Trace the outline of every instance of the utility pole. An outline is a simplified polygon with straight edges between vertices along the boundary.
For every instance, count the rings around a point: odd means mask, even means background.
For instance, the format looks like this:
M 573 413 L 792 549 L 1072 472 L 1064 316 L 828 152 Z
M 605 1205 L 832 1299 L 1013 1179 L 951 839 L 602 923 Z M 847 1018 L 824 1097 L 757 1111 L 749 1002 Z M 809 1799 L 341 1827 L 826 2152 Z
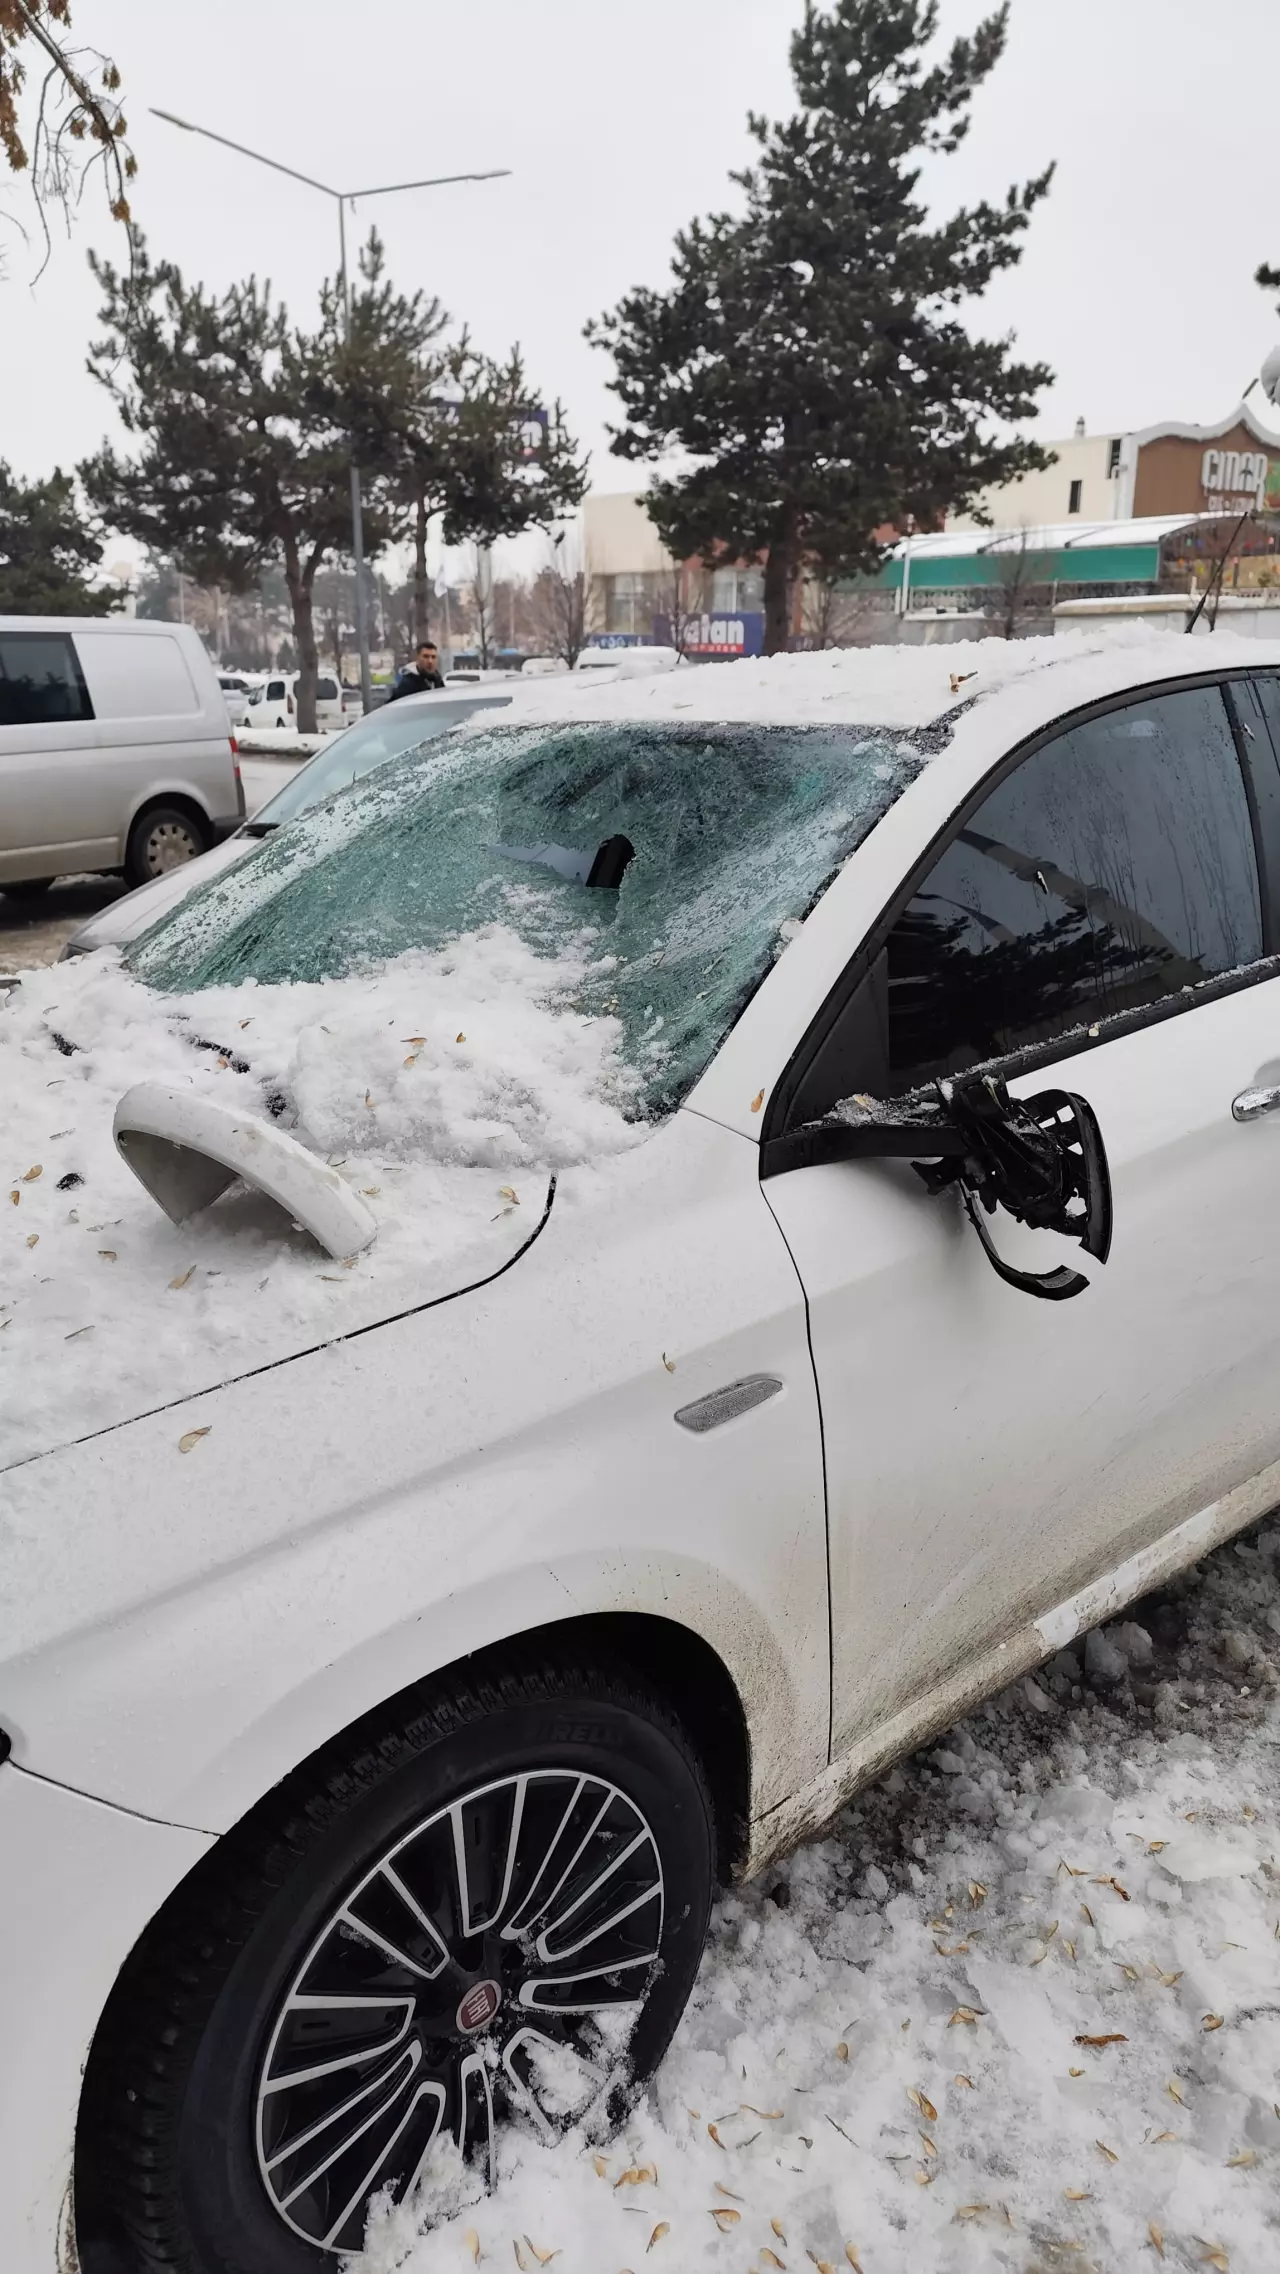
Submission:
M 351 335 L 351 302 L 346 253 L 345 208 L 355 204 L 358 199 L 396 193 L 407 190 L 510 177 L 510 169 L 501 168 L 385 184 L 357 192 L 342 192 L 210 129 L 201 127 L 164 110 L 153 109 L 151 114 L 185 131 L 200 135 L 289 177 L 336 201 L 338 208 L 340 252 L 340 278 L 344 315 L 344 339 L 349 346 Z M 360 657 L 362 698 L 367 713 L 372 698 L 366 596 L 361 482 L 353 438 L 350 474 L 353 554 L 355 566 L 357 631 Z

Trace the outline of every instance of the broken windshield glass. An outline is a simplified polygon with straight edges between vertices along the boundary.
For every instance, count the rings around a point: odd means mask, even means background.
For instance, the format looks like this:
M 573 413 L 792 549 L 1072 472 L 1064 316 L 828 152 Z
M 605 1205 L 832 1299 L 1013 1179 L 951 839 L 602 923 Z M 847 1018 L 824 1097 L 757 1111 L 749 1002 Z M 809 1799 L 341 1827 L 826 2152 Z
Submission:
M 637 1076 L 638 1111 L 656 1116 L 675 1107 L 696 1080 L 799 921 L 923 763 L 923 752 L 897 729 L 655 725 L 630 723 L 482 728 L 389 764 L 271 837 L 255 860 L 211 881 L 145 934 L 127 956 L 138 975 L 164 990 L 335 977 L 485 926 L 507 926 L 538 954 L 575 961 L 582 975 L 565 1008 L 618 1019 L 622 1053 Z

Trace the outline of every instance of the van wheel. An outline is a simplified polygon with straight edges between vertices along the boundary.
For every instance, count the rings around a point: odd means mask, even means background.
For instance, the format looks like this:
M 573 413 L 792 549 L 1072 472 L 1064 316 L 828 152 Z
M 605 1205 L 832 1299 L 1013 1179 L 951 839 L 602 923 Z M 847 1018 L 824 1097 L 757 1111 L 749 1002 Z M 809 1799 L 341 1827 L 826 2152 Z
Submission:
M 207 830 L 187 811 L 177 807 L 156 806 L 139 815 L 130 833 L 125 865 L 126 880 L 132 886 L 137 886 L 199 857 L 208 847 Z
M 457 2166 L 439 2216 L 492 2184 L 502 2126 L 548 2143 L 579 2122 L 598 2137 L 621 2122 L 634 2091 L 664 2055 L 692 1986 L 705 1938 L 714 1874 L 714 1817 L 700 1765 L 670 1709 L 615 1665 L 533 1663 L 520 1671 L 443 1687 L 425 1703 L 391 1709 L 296 1772 L 182 1887 L 122 1971 L 93 2048 L 80 2115 L 76 2199 L 87 2267 L 104 2226 L 136 2274 L 338 2274 L 341 2258 L 360 2249 L 371 2201 L 404 2202 L 429 2158 L 450 2143 Z

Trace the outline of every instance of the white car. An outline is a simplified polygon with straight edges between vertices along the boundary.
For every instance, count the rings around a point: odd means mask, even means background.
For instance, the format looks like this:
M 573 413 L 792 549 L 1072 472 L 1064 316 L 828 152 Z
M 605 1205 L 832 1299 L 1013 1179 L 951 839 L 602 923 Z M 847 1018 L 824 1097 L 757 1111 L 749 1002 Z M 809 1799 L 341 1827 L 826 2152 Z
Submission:
M 254 729 L 292 728 L 297 726 L 297 686 L 299 673 L 292 671 L 270 673 L 258 689 L 252 690 L 239 708 L 238 723 L 240 727 Z M 338 731 L 347 723 L 340 682 L 330 674 L 320 673 L 316 681 L 316 725 L 319 732 Z
M 0 1800 L 0 2261 L 8 2274 L 199 2268 L 201 2274 L 319 2274 L 359 2247 L 373 2198 L 447 2216 L 493 2169 L 495 2127 L 607 2127 L 662 2056 L 694 1978 L 716 1878 L 757 1872 L 900 1754 L 1277 1503 L 1280 1237 L 1280 647 L 1215 640 L 853 651 L 589 688 L 549 680 L 518 718 L 483 721 L 305 815 L 128 950 L 27 975 L 0 1015 L 14 1208 L 6 1210 Z

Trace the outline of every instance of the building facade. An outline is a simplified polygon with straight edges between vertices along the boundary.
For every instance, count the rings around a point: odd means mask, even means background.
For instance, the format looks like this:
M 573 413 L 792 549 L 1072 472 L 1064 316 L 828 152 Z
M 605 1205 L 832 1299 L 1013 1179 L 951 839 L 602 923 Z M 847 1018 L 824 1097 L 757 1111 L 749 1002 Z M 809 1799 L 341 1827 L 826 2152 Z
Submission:
M 948 516 L 947 529 L 1046 527 L 1078 518 L 1085 522 L 1121 521 L 1156 516 L 1241 512 L 1250 508 L 1280 508 L 1280 437 L 1263 427 L 1247 404 L 1241 404 L 1221 423 L 1207 428 L 1170 422 L 1127 433 L 1087 434 L 1081 421 L 1070 438 L 1045 444 L 1056 460 L 1050 467 L 984 492 L 972 514 Z

